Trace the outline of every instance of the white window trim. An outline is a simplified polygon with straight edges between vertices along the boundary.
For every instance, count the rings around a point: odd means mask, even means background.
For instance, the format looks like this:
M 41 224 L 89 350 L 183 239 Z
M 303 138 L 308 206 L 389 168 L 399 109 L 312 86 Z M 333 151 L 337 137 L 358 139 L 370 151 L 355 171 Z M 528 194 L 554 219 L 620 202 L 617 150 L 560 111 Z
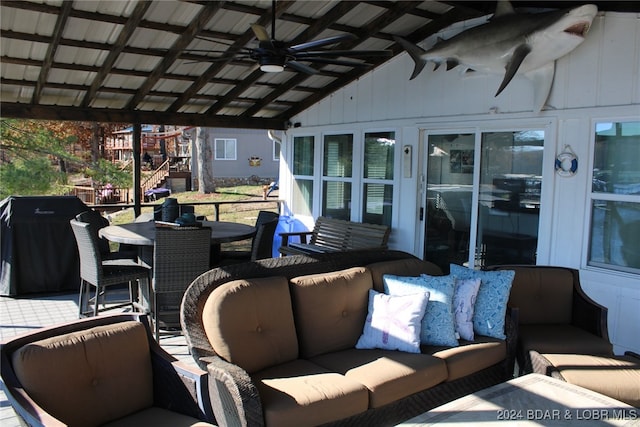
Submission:
M 624 202 L 640 203 L 640 196 L 636 195 L 615 194 L 609 193 L 595 193 L 591 184 L 593 181 L 593 172 L 595 157 L 596 132 L 595 131 L 597 123 L 612 122 L 612 123 L 625 122 L 633 122 L 638 121 L 638 117 L 619 115 L 619 116 L 591 117 L 589 131 L 589 146 L 587 163 L 588 173 L 587 187 L 585 191 L 585 204 L 584 208 L 583 233 L 584 238 L 582 243 L 581 268 L 589 271 L 633 277 L 638 277 L 635 269 L 610 266 L 598 262 L 594 264 L 589 263 L 591 239 L 592 213 L 593 200 Z
M 214 138 L 214 158 L 215 160 L 226 161 L 233 161 L 237 160 L 237 139 L 235 138 Z M 219 141 L 225 143 L 225 156 L 226 156 L 226 145 L 227 141 L 233 141 L 234 143 L 234 148 L 233 157 L 223 157 L 218 157 L 217 152 L 217 145 Z

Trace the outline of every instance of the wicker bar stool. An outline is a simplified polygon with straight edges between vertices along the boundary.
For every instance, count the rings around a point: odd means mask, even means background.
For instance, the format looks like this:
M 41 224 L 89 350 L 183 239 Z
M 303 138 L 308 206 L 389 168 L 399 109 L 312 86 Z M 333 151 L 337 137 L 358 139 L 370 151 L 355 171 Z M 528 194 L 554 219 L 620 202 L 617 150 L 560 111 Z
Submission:
M 79 296 L 79 317 L 95 316 L 104 311 L 130 306 L 132 310 L 145 311 L 144 307 L 138 303 L 138 282 L 148 288 L 149 284 L 149 269 L 131 260 L 103 261 L 95 234 L 91 229 L 91 224 L 74 220 L 69 220 L 77 243 L 80 260 L 80 270 L 81 282 Z M 105 303 L 110 289 L 126 283 L 129 285 L 129 296 L 126 302 L 120 301 L 107 307 Z M 90 293 L 91 287 L 95 288 L 93 300 L 93 310 L 89 309 L 92 299 Z M 103 309 L 100 308 L 100 299 L 103 303 Z
M 157 227 L 156 232 L 153 257 L 152 302 L 151 314 L 156 340 L 160 339 L 161 329 L 168 334 L 174 335 L 180 333 L 180 305 L 185 291 L 194 279 L 209 269 L 209 261 L 211 242 L 211 229 L 207 227 Z

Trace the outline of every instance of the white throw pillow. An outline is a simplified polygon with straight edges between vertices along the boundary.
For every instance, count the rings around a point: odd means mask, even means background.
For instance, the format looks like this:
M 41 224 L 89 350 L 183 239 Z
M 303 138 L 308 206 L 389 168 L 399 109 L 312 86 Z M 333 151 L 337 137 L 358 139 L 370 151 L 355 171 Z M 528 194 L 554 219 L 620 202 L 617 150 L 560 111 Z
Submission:
M 456 279 L 456 288 L 453 300 L 453 307 L 456 331 L 461 339 L 472 341 L 474 340 L 473 318 L 475 302 L 480 286 L 481 280 L 477 278 L 475 279 Z
M 424 316 L 429 296 L 428 292 L 422 292 L 414 295 L 398 296 L 386 295 L 370 289 L 369 294 L 368 313 L 364 327 L 363 333 L 356 344 L 356 349 L 379 349 L 396 350 L 413 353 L 420 353 L 420 342 L 421 322 Z

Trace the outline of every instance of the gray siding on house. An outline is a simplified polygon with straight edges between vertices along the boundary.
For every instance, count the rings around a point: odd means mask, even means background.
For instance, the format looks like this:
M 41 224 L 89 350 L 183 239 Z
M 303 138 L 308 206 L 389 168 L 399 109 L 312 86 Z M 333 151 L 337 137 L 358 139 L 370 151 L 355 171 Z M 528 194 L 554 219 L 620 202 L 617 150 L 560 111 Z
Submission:
M 208 140 L 212 147 L 212 152 L 215 152 L 215 138 L 236 139 L 236 160 L 221 160 L 213 159 L 213 167 L 212 169 L 214 178 L 247 178 L 253 176 L 260 178 L 269 179 L 277 178 L 279 171 L 279 160 L 274 158 L 274 144 L 268 136 L 267 130 L 241 129 L 213 128 L 206 128 Z M 249 158 L 256 157 L 261 159 L 259 166 L 250 166 Z M 197 165 L 194 160 L 194 175 L 197 171 Z
M 213 145 L 216 138 L 229 138 L 236 139 L 236 160 L 213 160 L 213 172 L 215 177 L 245 177 L 255 175 L 259 177 L 274 177 L 278 176 L 279 161 L 273 159 L 273 143 L 269 138 L 266 130 L 240 129 L 223 129 L 213 128 L 209 130 L 209 139 Z M 254 157 L 262 158 L 259 166 L 249 166 L 249 158 Z

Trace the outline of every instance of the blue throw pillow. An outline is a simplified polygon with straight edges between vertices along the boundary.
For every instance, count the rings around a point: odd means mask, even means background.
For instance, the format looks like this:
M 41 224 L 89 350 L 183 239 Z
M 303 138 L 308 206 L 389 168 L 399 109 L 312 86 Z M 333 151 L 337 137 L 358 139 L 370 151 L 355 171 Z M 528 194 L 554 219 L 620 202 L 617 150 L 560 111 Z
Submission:
M 422 323 L 421 344 L 448 346 L 459 346 L 454 326 L 453 305 L 453 297 L 455 289 L 455 279 L 451 276 L 426 276 L 410 277 L 390 275 L 383 275 L 385 292 L 390 295 L 402 295 L 415 294 L 419 292 L 429 292 L 429 300 Z
M 374 290 L 369 290 L 368 313 L 362 334 L 355 346 L 358 349 L 371 349 L 375 348 L 408 352 L 413 353 L 420 353 L 420 338 L 421 324 L 430 295 L 424 291 L 414 295 L 398 296 L 385 295 Z
M 474 307 L 473 323 L 473 327 L 476 334 L 502 339 L 507 338 L 504 332 L 505 326 L 505 319 L 507 304 L 512 284 L 515 274 L 514 270 L 484 271 L 471 269 L 455 264 L 450 264 L 450 274 L 462 280 L 475 279 L 480 279 L 481 283 Z

